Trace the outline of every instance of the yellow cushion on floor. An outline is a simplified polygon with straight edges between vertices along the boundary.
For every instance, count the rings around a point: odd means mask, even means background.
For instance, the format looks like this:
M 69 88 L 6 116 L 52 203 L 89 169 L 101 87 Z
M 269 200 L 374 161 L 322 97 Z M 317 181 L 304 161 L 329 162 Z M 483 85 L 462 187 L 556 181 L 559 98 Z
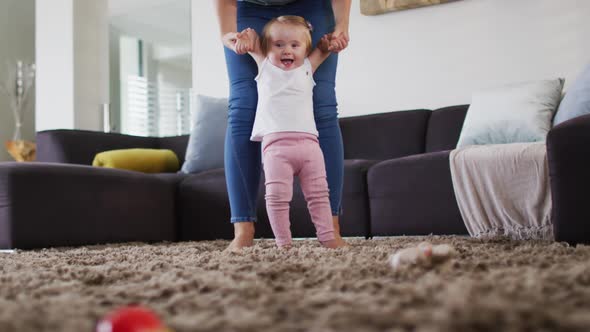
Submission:
M 112 168 L 123 169 L 149 173 L 175 172 L 179 170 L 179 161 L 176 155 L 172 150 L 162 149 L 145 149 L 135 148 L 131 149 L 112 150 L 98 153 L 93 160 L 93 166 Z

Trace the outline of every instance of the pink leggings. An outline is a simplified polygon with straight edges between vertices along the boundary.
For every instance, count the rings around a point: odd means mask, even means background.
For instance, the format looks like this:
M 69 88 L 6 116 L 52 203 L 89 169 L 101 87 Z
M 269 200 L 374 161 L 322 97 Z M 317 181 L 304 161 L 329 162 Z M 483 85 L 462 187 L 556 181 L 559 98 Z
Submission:
M 316 233 L 319 241 L 323 242 L 335 239 L 324 160 L 323 156 L 317 137 L 311 134 L 295 132 L 282 132 L 265 135 L 262 142 L 263 156 L 263 163 L 266 181 L 266 208 L 277 245 L 282 246 L 292 244 L 289 216 L 289 205 L 292 198 L 293 188 L 293 175 L 298 176 L 302 190 L 308 205 L 309 212 L 316 229 Z

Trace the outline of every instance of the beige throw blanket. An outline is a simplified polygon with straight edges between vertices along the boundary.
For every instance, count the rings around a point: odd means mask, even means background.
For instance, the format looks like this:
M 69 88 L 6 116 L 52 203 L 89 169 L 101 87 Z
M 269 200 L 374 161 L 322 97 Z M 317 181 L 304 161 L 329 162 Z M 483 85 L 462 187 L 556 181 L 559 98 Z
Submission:
M 471 146 L 453 150 L 450 155 L 450 166 L 455 194 L 462 217 L 471 236 L 480 237 L 506 236 L 515 239 L 553 239 L 553 230 L 550 217 L 551 211 L 551 201 L 545 143 L 523 143 Z

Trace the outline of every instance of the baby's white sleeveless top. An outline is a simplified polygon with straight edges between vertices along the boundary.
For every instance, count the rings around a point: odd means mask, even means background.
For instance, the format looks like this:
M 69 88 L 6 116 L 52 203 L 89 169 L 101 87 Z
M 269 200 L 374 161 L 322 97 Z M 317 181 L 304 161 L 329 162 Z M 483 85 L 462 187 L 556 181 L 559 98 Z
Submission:
M 315 85 L 311 63 L 306 57 L 302 66 L 289 71 L 286 71 L 274 65 L 266 58 L 261 64 L 256 78 L 258 93 L 258 103 L 251 137 L 251 141 L 262 141 L 263 136 L 271 133 L 282 132 L 301 132 L 308 133 L 318 136 L 313 113 L 313 89 Z

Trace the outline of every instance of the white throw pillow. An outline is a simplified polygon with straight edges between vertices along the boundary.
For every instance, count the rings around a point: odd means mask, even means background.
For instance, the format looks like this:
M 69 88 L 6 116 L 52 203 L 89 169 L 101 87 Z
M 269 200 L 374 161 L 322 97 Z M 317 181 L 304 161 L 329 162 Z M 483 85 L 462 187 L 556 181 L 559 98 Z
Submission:
M 508 143 L 544 141 L 552 125 L 552 118 L 560 102 L 564 81 L 563 77 L 556 79 L 518 83 L 475 93 L 472 98 L 472 102 L 467 112 L 459 140 L 457 148 L 469 145 L 498 144 Z

